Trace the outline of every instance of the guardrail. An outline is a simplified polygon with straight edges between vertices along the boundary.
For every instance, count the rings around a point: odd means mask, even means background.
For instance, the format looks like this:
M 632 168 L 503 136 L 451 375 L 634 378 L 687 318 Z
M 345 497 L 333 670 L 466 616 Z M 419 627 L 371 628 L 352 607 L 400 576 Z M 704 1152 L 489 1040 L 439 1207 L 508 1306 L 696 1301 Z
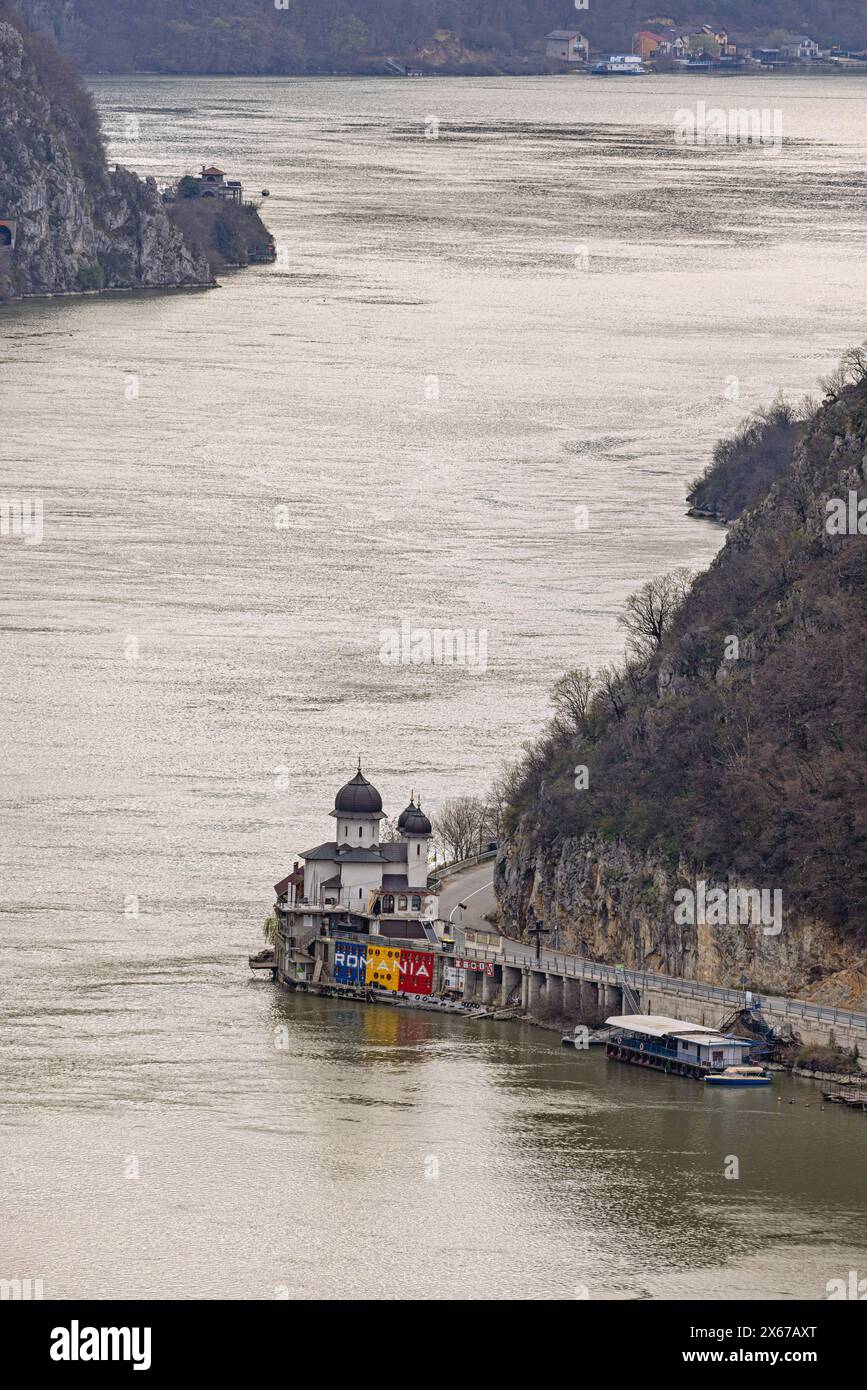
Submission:
M 474 944 L 473 955 L 481 959 L 488 959 L 522 968 L 534 968 L 560 974 L 565 977 L 621 986 L 625 983 L 635 988 L 669 988 L 687 997 L 739 1007 L 745 1007 L 745 991 L 715 986 L 705 983 L 648 972 L 633 971 L 563 953 L 546 951 L 537 959 L 533 947 L 520 948 L 522 944 L 501 936 L 497 949 Z M 804 1001 L 759 994 L 752 990 L 753 1006 L 795 1018 L 838 1024 L 867 1033 L 867 1014 L 814 1004 Z M 519 946 L 517 951 L 508 948 Z
M 439 882 L 442 878 L 496 858 L 496 850 L 483 852 L 470 858 L 441 866 L 434 869 L 428 876 L 429 882 L 433 880 Z

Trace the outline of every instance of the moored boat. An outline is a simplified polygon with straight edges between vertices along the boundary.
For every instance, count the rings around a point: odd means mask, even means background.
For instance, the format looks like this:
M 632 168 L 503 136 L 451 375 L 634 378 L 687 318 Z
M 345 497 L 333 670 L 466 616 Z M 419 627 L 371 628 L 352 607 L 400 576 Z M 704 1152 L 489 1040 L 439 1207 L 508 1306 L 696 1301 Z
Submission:
M 772 1079 L 770 1073 L 760 1066 L 746 1065 L 736 1065 L 727 1067 L 722 1072 L 711 1072 L 704 1076 L 705 1083 L 710 1085 L 743 1086 L 770 1085 Z
M 750 1055 L 751 1043 L 707 1026 L 657 1015 L 634 1014 L 609 1017 L 605 1022 L 610 1031 L 606 1046 L 606 1056 L 611 1059 L 662 1071 L 666 1074 L 701 1079 L 713 1073 L 721 1073 L 730 1067 L 743 1067 Z
M 615 54 L 597 64 L 592 70 L 594 75 L 619 76 L 627 76 L 648 75 L 648 69 L 643 66 L 640 55 L 632 54 Z

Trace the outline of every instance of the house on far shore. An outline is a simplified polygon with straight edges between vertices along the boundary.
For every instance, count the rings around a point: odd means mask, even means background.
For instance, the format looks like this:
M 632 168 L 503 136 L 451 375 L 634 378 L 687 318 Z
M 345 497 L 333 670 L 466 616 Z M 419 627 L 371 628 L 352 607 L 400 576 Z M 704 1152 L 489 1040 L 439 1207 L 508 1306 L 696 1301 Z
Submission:
M 242 186 L 239 180 L 226 180 L 225 172 L 216 166 L 204 166 L 199 176 L 194 179 L 199 187 L 199 196 L 204 197 L 212 197 L 235 202 L 240 204 L 242 200 Z
M 641 56 L 643 63 L 664 57 L 683 64 L 691 59 L 713 62 L 717 59 L 736 58 L 737 46 L 730 41 L 726 31 L 713 25 L 704 25 L 699 28 L 681 29 L 670 26 L 659 28 L 642 28 L 633 35 L 633 51 Z M 651 24 L 656 21 L 644 21 Z
M 773 67 L 779 65 L 783 60 L 780 48 L 764 48 L 754 47 L 752 53 L 753 60 L 764 67 Z
M 588 63 L 590 47 L 589 40 L 578 31 L 559 29 L 550 32 L 546 37 L 546 57 L 569 63 Z
M 817 59 L 820 55 L 820 48 L 818 43 L 805 35 L 787 35 L 780 45 L 781 52 L 784 57 L 791 59 L 808 60 Z
M 650 60 L 661 47 L 664 54 L 668 53 L 670 45 L 666 42 L 663 35 L 646 30 L 640 30 L 634 34 L 632 41 L 632 52 L 639 55 L 644 63 Z

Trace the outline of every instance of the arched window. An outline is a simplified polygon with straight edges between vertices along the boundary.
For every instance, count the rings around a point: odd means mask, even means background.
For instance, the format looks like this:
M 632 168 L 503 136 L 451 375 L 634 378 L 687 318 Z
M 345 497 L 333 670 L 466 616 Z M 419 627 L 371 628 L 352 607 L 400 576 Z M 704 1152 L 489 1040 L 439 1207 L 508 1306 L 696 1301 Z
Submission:
M 358 834 L 359 834 L 359 838 L 362 838 L 363 832 L 363 825 L 359 825 L 359 829 Z
M 398 910 L 404 913 L 407 909 L 407 898 L 404 896 L 400 896 L 398 900 Z
M 421 897 L 417 895 L 413 895 L 411 900 L 411 904 L 412 910 L 417 911 L 421 909 Z
M 390 913 L 394 911 L 394 899 L 393 895 L 385 895 L 382 899 L 382 912 Z
M 420 855 L 420 844 L 417 844 L 417 856 Z

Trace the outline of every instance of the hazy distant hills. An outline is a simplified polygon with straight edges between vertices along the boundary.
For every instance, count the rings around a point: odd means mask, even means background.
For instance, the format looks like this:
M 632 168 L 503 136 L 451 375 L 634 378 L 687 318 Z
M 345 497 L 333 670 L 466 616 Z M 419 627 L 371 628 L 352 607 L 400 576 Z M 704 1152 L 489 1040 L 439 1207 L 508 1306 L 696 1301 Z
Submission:
M 390 56 L 405 58 L 433 70 L 519 71 L 529 63 L 539 64 L 538 42 L 552 27 L 579 27 L 597 48 L 624 49 L 641 21 L 655 15 L 683 23 L 716 21 L 743 38 L 783 30 L 808 33 L 821 42 L 867 47 L 867 6 L 863 0 L 721 0 L 705 9 L 654 8 L 627 0 L 589 0 L 588 9 L 577 9 L 574 0 L 315 0 L 276 0 L 230 0 L 77 0 L 16 0 L 19 10 L 32 24 L 50 34 L 87 71 L 239 72 L 244 73 L 375 70 Z

